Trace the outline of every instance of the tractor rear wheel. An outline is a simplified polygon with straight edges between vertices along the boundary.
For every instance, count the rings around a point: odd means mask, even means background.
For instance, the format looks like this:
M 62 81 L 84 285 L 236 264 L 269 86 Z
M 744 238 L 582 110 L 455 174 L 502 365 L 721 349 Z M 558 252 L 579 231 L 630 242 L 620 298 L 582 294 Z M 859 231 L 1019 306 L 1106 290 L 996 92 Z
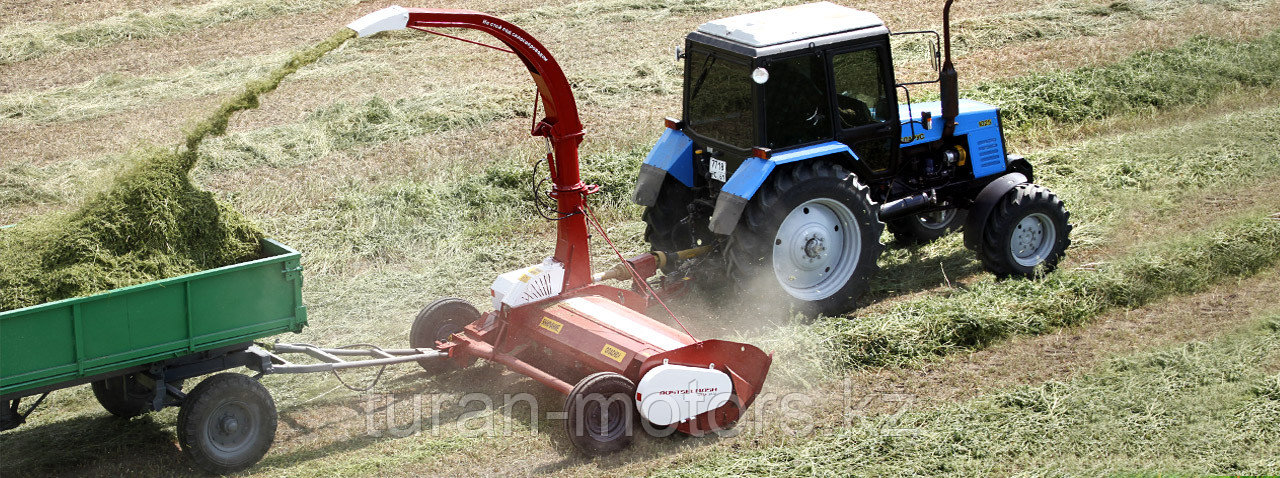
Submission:
M 448 341 L 452 335 L 462 332 L 464 327 L 480 318 L 480 312 L 466 300 L 458 298 L 441 298 L 424 307 L 415 318 L 410 333 L 409 341 L 412 348 L 432 349 L 440 342 Z M 430 376 L 461 369 L 466 366 L 451 358 L 435 358 L 418 360 L 419 364 Z
M 815 161 L 786 170 L 775 172 L 768 183 L 758 191 L 748 205 L 727 246 L 728 270 L 739 289 L 756 297 L 779 297 L 787 299 L 803 311 L 831 315 L 845 312 L 855 307 L 857 301 L 867 290 L 884 245 L 878 241 L 885 226 L 878 218 L 878 209 L 869 196 L 869 188 L 861 184 L 852 173 L 840 166 L 828 162 Z
M 645 208 L 642 218 L 646 224 L 644 239 L 650 243 L 652 251 L 674 252 L 699 246 L 712 240 L 714 235 L 710 232 L 706 218 L 699 220 L 691 219 L 688 208 L 695 198 L 692 190 L 669 175 L 664 180 L 654 205 Z
M 885 225 L 899 243 L 910 245 L 921 245 L 930 243 L 945 236 L 963 225 L 967 217 L 967 210 L 951 208 L 927 213 L 913 215 L 909 217 L 888 221 Z
M 978 253 L 985 269 L 1001 278 L 1012 276 L 1030 277 L 1038 273 L 1047 273 L 1054 270 L 1070 243 L 1069 234 L 1072 228 L 1068 221 L 1069 213 L 1060 199 L 1049 189 L 1033 184 L 1026 183 L 1018 185 L 1004 196 L 996 206 L 986 224 Z
M 622 375 L 612 372 L 598 372 L 580 380 L 567 396 L 565 408 L 567 415 L 566 423 L 569 439 L 577 449 L 587 455 L 594 456 L 616 452 L 626 448 L 632 444 L 637 414 L 634 406 L 635 386 L 633 382 Z

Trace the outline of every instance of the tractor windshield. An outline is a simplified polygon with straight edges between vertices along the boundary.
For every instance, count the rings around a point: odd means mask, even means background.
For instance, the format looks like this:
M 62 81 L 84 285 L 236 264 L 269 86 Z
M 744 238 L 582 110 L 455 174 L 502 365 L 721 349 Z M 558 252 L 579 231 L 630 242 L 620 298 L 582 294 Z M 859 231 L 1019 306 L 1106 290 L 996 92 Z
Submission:
M 691 131 L 708 139 L 739 148 L 750 148 L 754 143 L 754 125 L 752 95 L 752 85 L 749 65 L 734 58 L 726 58 L 727 54 L 695 50 L 688 52 L 686 96 L 687 113 L 686 124 Z

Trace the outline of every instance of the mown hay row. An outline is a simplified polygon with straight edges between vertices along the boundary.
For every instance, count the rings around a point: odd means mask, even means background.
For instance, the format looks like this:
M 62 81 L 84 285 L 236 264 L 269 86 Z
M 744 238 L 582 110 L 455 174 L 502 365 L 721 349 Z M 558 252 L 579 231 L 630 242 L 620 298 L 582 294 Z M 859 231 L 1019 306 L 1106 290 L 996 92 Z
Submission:
M 827 337 L 833 360 L 842 368 L 902 363 L 959 349 L 976 348 L 1013 335 L 1042 333 L 1053 328 L 1082 324 L 1111 309 L 1137 307 L 1168 296 L 1195 292 L 1227 279 L 1251 274 L 1280 262 L 1280 222 L 1265 218 L 1250 218 L 1180 240 L 1157 245 L 1116 262 L 1091 270 L 1060 271 L 1038 280 L 983 281 L 950 294 L 899 303 L 886 312 L 852 319 L 836 318 L 820 321 L 817 335 Z

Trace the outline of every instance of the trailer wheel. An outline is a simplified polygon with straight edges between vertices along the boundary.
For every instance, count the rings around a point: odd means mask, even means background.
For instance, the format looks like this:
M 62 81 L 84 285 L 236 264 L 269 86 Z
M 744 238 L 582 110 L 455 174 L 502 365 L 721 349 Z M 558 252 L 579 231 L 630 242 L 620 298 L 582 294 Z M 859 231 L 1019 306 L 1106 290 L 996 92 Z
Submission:
M 178 415 L 177 432 L 180 446 L 185 454 L 201 469 L 214 474 L 228 474 L 248 468 L 258 462 L 272 445 L 277 426 L 277 410 L 269 392 L 257 381 L 245 375 L 234 373 L 220 373 L 203 380 L 187 395 Z
M 884 247 L 879 241 L 884 225 L 878 218 L 878 209 L 869 196 L 869 188 L 860 184 L 852 173 L 840 166 L 822 161 L 813 161 L 785 171 L 775 172 L 768 183 L 750 201 L 729 241 L 727 249 L 728 272 L 740 290 L 755 297 L 785 297 L 806 312 L 836 314 L 851 310 L 869 287 L 869 282 L 877 267 L 877 260 Z
M 138 416 L 146 412 L 152 393 L 150 389 L 139 383 L 134 375 L 130 374 L 92 382 L 91 386 L 94 396 L 104 409 L 113 415 L 123 418 L 130 418 Z
M 630 380 L 619 374 L 611 372 L 599 372 L 582 379 L 567 396 L 565 409 L 568 416 L 566 421 L 568 436 L 573 445 L 584 454 L 594 456 L 616 452 L 626 448 L 632 443 L 636 415 L 634 403 L 635 386 Z
M 982 241 L 978 253 L 985 269 L 1002 278 L 1013 276 L 1029 277 L 1039 272 L 1048 273 L 1055 269 L 1070 243 L 1069 234 L 1072 228 L 1068 221 L 1069 213 L 1060 199 L 1049 189 L 1033 184 L 1026 183 L 1018 185 L 1004 196 L 992 211 L 982 235 Z
M 447 341 L 454 334 L 462 332 L 464 327 L 480 318 L 480 312 L 466 300 L 458 298 L 441 298 L 424 307 L 415 318 L 410 333 L 409 341 L 412 348 L 431 349 L 439 342 Z M 469 364 L 461 364 L 453 358 L 419 359 L 418 364 L 429 374 L 434 375 L 460 369 Z
M 150 410 L 150 405 L 153 394 L 153 390 L 139 382 L 135 374 L 129 374 L 92 382 L 91 386 L 94 396 L 104 409 L 115 416 L 123 418 L 130 418 L 138 416 Z M 183 380 L 170 382 L 181 390 Z
M 967 217 L 967 210 L 951 208 L 916 215 L 887 222 L 886 226 L 898 242 L 909 245 L 918 245 L 927 244 L 943 237 L 963 225 Z

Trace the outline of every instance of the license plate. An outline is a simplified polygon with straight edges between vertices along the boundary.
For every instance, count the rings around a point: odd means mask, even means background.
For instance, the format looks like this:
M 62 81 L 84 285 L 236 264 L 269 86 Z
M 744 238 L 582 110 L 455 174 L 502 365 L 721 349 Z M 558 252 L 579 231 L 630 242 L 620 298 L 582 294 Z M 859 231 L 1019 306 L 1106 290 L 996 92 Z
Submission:
M 711 158 L 709 165 L 710 178 L 723 182 L 727 180 L 726 173 L 726 162 L 722 160 Z

